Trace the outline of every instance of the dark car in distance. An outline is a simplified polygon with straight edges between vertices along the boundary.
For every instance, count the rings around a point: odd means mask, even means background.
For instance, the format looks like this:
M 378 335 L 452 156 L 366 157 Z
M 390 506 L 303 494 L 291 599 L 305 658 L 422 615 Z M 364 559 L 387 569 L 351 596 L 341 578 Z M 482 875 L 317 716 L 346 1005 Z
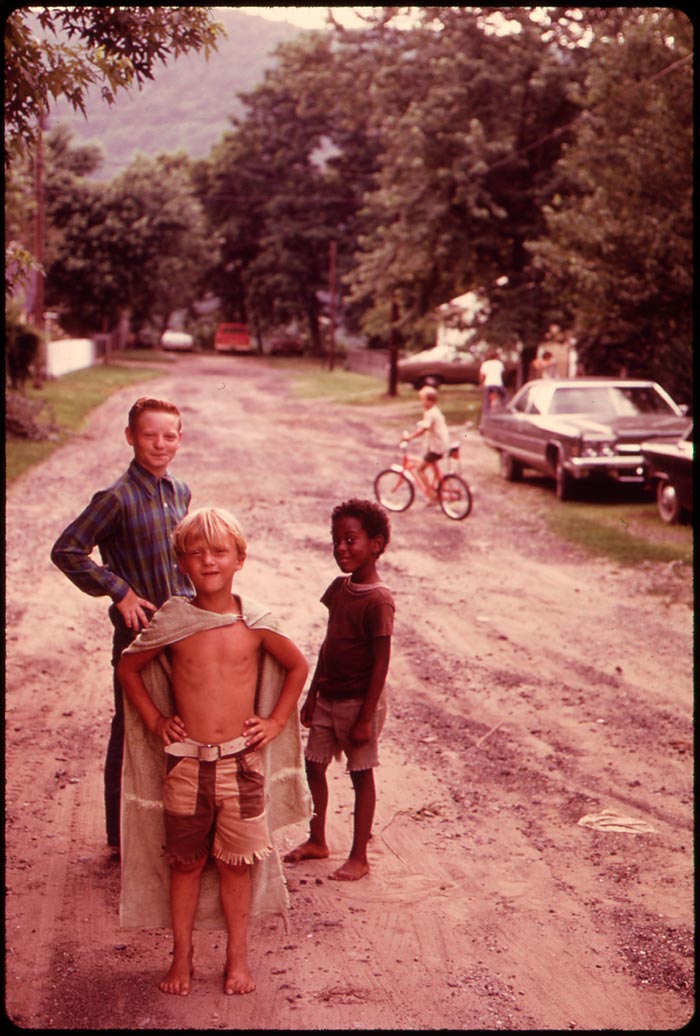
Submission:
M 285 332 L 279 332 L 272 335 L 265 351 L 270 355 L 278 355 L 285 356 L 298 355 L 303 355 L 305 348 L 305 344 L 303 338 L 296 334 Z
M 504 408 L 489 411 L 484 417 L 480 430 L 485 442 L 498 452 L 502 477 L 512 481 L 521 479 L 524 469 L 530 468 L 554 478 L 558 497 L 563 500 L 570 497 L 577 480 L 600 475 L 622 482 L 644 484 L 645 464 L 641 443 L 674 443 L 688 432 L 690 420 L 662 387 L 647 380 L 581 377 L 562 379 L 544 378 L 525 384 Z
M 450 344 L 442 343 L 399 360 L 397 366 L 397 377 L 399 382 L 406 382 L 418 389 L 427 383 L 436 386 L 458 384 L 479 384 L 479 368 L 491 349 L 484 341 L 470 348 L 458 348 Z M 520 357 L 517 350 L 498 350 L 504 363 L 506 383 L 510 383 L 517 375 L 520 365 Z
M 648 483 L 655 492 L 659 515 L 664 522 L 671 524 L 678 522 L 683 516 L 691 514 L 693 509 L 693 444 L 691 427 L 683 438 L 674 443 L 656 442 L 643 442 L 641 450 L 645 463 Z

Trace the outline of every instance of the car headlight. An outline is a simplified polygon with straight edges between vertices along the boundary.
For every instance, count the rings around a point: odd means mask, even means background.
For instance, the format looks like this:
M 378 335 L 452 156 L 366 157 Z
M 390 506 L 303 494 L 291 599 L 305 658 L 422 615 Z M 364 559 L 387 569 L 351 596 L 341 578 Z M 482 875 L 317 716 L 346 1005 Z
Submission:
M 581 457 L 609 457 L 614 456 L 616 452 L 614 440 L 604 439 L 592 439 L 584 438 L 581 443 Z

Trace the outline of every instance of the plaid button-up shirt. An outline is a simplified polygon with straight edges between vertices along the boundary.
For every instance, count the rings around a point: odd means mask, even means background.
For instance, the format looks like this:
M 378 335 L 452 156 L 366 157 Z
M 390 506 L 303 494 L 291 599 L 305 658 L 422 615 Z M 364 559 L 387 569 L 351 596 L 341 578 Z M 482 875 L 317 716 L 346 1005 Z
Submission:
M 108 489 L 97 492 L 83 512 L 69 525 L 56 542 L 51 553 L 51 560 L 79 589 L 93 596 L 109 595 L 114 602 L 122 601 L 129 588 L 159 608 L 170 596 L 193 596 L 193 590 L 188 579 L 180 573 L 171 544 L 172 530 L 187 512 L 191 497 L 190 490 L 182 480 L 168 474 L 159 479 L 132 460 L 127 471 Z M 90 556 L 96 545 L 103 561 L 101 566 Z

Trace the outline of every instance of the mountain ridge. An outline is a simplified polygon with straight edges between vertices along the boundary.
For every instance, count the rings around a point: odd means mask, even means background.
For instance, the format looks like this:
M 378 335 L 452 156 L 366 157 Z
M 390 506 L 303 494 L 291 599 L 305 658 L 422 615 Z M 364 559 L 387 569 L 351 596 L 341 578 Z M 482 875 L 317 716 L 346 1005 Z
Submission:
M 203 158 L 231 125 L 231 118 L 241 114 L 243 107 L 236 94 L 255 88 L 275 62 L 274 51 L 281 43 L 290 41 L 306 31 L 288 22 L 276 22 L 228 8 L 215 8 L 214 18 L 225 26 L 228 35 L 220 39 L 218 49 L 206 59 L 203 53 L 184 55 L 159 68 L 153 80 L 145 83 L 142 89 L 120 93 L 110 107 L 101 99 L 99 86 L 89 92 L 86 105 L 87 118 L 72 109 L 68 101 L 58 101 L 51 110 L 48 127 L 63 125 L 70 129 L 77 143 L 100 142 L 105 158 L 96 175 L 109 180 L 124 169 L 138 153 L 152 157 L 159 153 L 185 151 L 191 158 Z

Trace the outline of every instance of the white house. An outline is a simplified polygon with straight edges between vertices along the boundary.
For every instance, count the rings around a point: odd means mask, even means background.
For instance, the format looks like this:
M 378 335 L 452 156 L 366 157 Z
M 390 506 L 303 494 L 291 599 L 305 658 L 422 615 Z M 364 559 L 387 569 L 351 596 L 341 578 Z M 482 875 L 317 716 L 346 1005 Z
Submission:
M 437 307 L 436 312 L 438 320 L 436 334 L 436 346 L 442 346 L 446 352 L 468 352 L 485 357 L 489 350 L 493 347 L 484 336 L 484 326 L 493 312 L 486 289 L 481 287 L 460 295 Z M 504 362 L 514 364 L 519 362 L 523 344 L 518 342 L 510 348 L 499 346 L 498 350 Z M 501 277 L 495 284 L 502 286 L 507 283 L 507 277 Z

